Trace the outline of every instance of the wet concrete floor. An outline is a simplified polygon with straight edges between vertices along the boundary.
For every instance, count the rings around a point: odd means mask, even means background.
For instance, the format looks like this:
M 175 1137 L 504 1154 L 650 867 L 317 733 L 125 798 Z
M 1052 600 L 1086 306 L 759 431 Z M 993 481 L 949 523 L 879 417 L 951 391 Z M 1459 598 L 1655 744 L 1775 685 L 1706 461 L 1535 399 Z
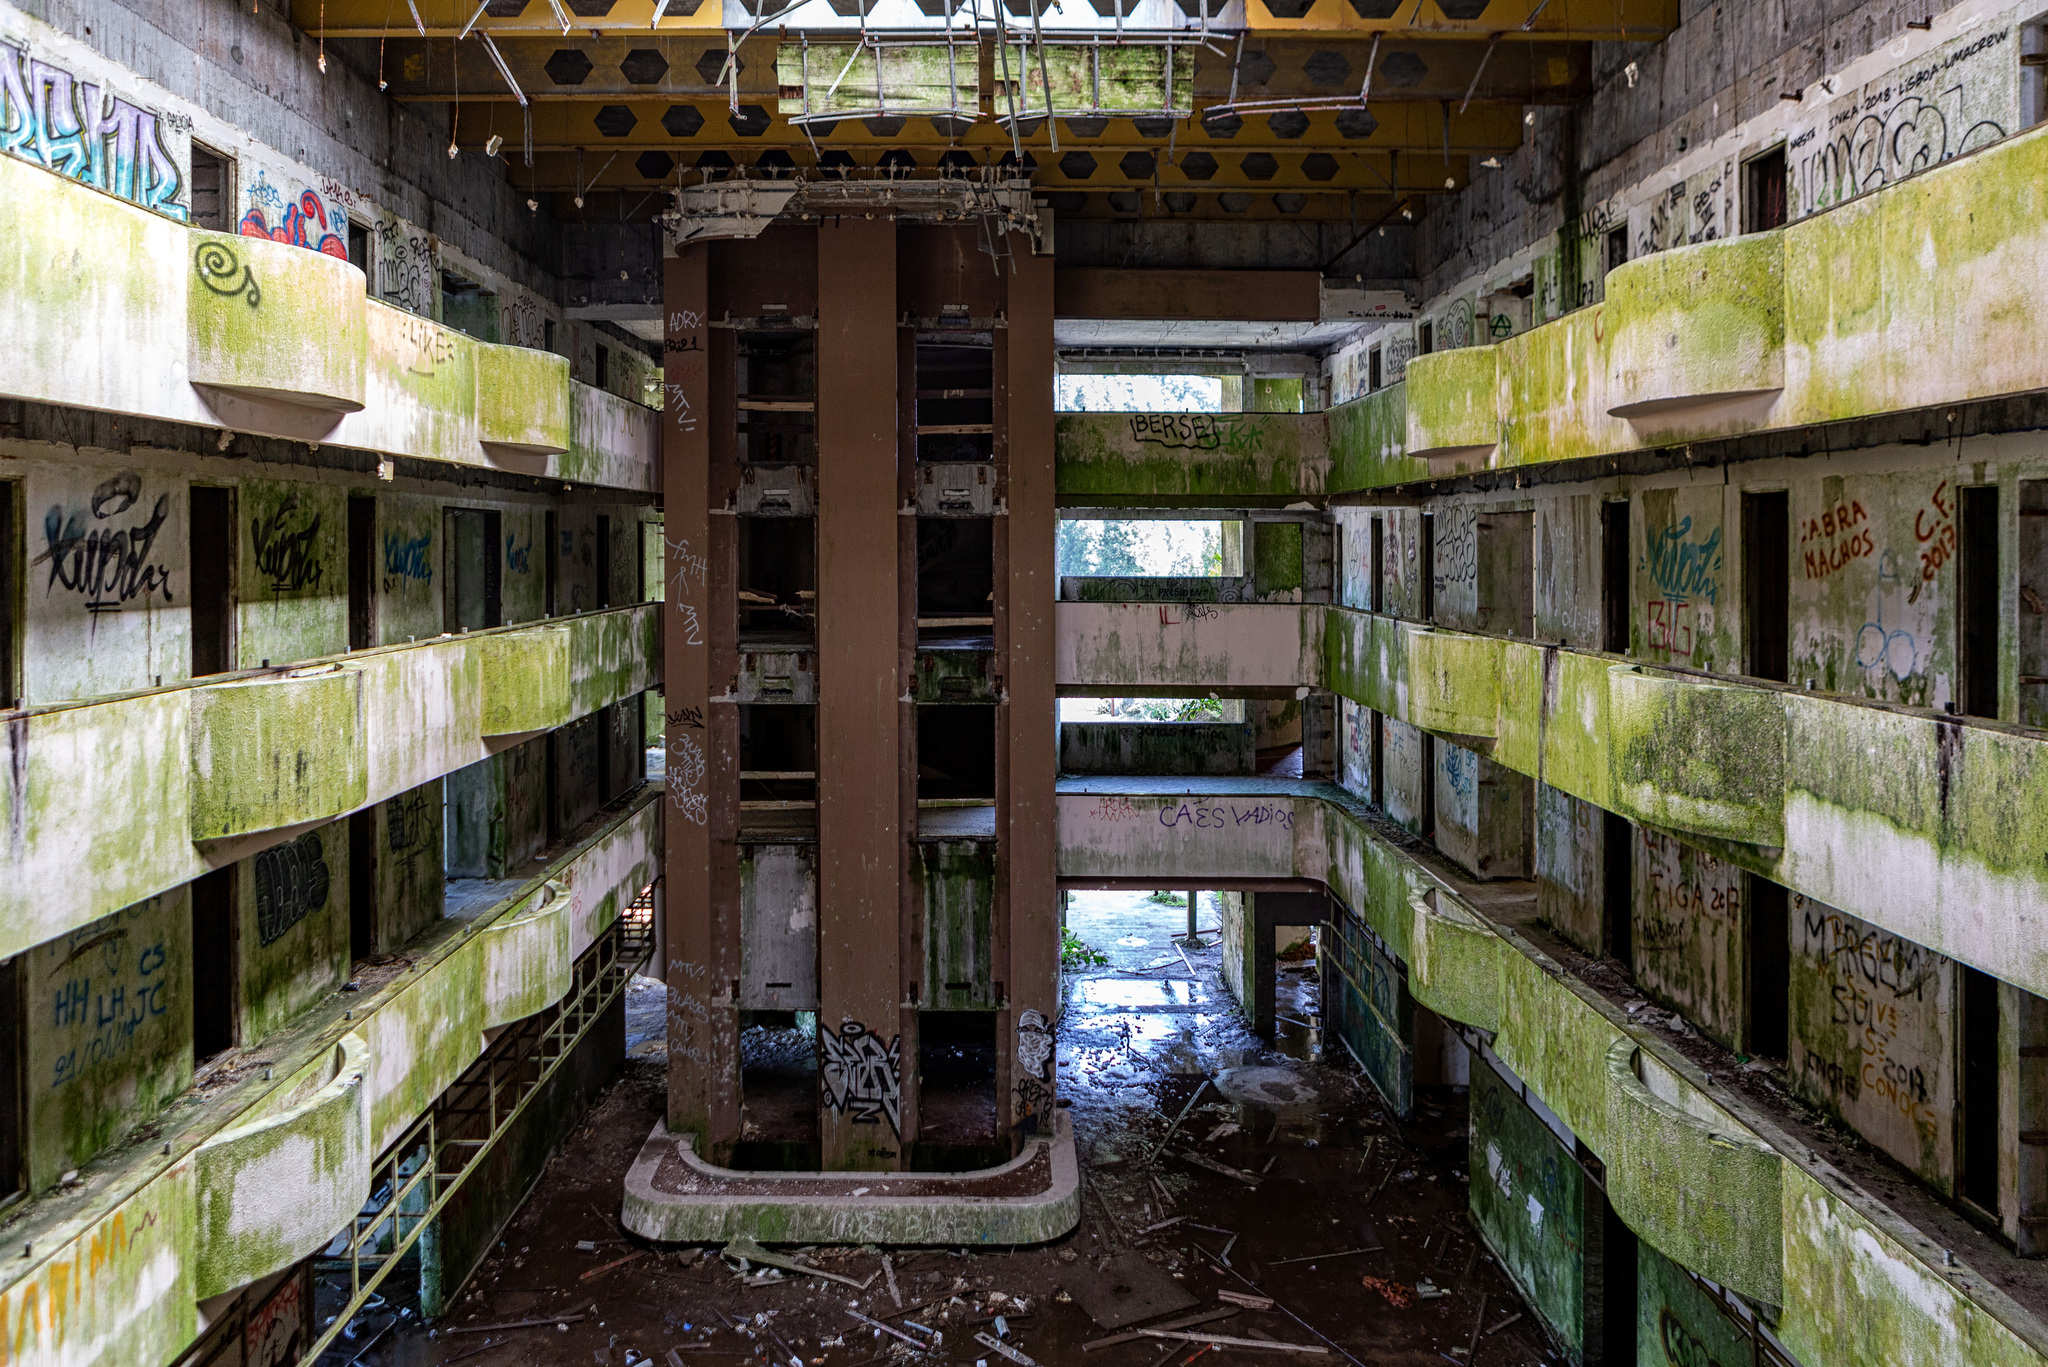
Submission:
M 1062 1097 L 1069 1102 L 1083 1168 L 1084 1215 L 1076 1231 L 1053 1244 L 1018 1250 L 892 1249 L 833 1249 L 806 1250 L 807 1261 L 865 1284 L 863 1290 L 807 1276 L 743 1275 L 708 1249 L 656 1247 L 625 1233 L 615 1220 L 624 1173 L 662 1110 L 661 986 L 641 978 L 629 999 L 626 1071 L 576 1130 L 449 1316 L 433 1329 L 406 1322 L 362 1358 L 365 1367 L 522 1367 L 796 1361 L 803 1367 L 903 1364 L 1175 1367 L 1224 1354 L 1262 1362 L 1514 1366 L 1563 1360 L 1476 1238 L 1466 1214 L 1467 1121 L 1463 1089 L 1422 1089 L 1414 1118 L 1397 1124 L 1336 1043 L 1322 1055 L 1313 960 L 1283 965 L 1277 996 L 1280 1036 L 1270 1044 L 1250 1034 L 1221 984 L 1215 933 L 1181 955 L 1187 912 L 1134 893 L 1074 893 L 1069 928 L 1110 961 L 1068 973 L 1067 1006 L 1058 1027 Z M 1308 1354 L 1146 1337 L 1089 1351 L 1087 1343 L 1110 1336 L 1082 1307 L 1118 1284 L 1147 1290 L 1168 1296 L 1178 1287 L 1193 1303 L 1138 1327 L 1218 1309 L 1235 1313 L 1178 1331 L 1321 1348 Z M 852 1317 L 848 1307 L 935 1347 L 919 1352 Z M 976 1342 L 1001 1316 L 1015 1360 Z M 1192 1098 L 1195 1104 L 1156 1163 L 1146 1159 Z M 1236 1307 L 1218 1293 L 1273 1300 L 1274 1309 Z M 1205 897 L 1200 925 L 1214 928 L 1218 915 Z

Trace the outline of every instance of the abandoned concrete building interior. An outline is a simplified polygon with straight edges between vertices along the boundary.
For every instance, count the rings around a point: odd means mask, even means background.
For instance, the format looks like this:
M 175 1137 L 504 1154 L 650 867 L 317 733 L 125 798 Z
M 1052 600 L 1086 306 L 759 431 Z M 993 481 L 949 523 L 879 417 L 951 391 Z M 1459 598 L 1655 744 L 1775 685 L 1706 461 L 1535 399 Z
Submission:
M 22 347 L 0 376 L 0 1367 L 386 1367 L 765 1362 L 807 1367 L 1183 1367 L 1201 1357 L 1487 1367 L 2048 1367 L 2048 340 L 2048 0 L 0 0 L 0 318 Z

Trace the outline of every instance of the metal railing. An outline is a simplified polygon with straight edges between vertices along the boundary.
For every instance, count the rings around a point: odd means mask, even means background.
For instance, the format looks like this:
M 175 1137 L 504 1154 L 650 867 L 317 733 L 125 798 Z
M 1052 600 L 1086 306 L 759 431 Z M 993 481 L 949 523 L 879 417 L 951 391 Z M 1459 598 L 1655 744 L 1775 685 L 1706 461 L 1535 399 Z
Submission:
M 576 961 L 571 988 L 561 1002 L 510 1025 L 376 1162 L 369 1200 L 356 1217 L 339 1260 L 348 1263 L 350 1298 L 299 1360 L 298 1367 L 313 1367 L 358 1313 L 598 1021 L 622 995 L 631 976 L 653 954 L 656 884 L 649 884 Z

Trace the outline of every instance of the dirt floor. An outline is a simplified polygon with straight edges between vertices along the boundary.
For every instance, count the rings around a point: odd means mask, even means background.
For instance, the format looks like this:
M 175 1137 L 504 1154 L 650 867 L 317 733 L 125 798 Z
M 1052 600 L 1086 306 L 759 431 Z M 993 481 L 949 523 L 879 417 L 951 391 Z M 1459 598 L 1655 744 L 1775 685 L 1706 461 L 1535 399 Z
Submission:
M 410 1316 L 360 1359 L 365 1367 L 711 1364 L 749 1359 L 821 1367 L 879 1363 L 1173 1367 L 1222 1352 L 1261 1361 L 1514 1366 L 1561 1359 L 1474 1234 L 1466 1215 L 1467 1121 L 1463 1089 L 1428 1089 L 1410 1122 L 1396 1124 L 1338 1046 L 1323 1060 L 1313 961 L 1284 965 L 1278 995 L 1281 1036 L 1271 1045 L 1249 1034 L 1220 984 L 1214 934 L 1184 962 L 1173 941 L 1186 930 L 1186 911 L 1133 893 L 1075 893 L 1068 924 L 1111 962 L 1071 973 L 1059 1037 L 1062 1097 L 1070 1104 L 1084 1172 L 1084 1219 L 1070 1236 L 1050 1245 L 1017 1250 L 814 1248 L 800 1256 L 862 1285 L 734 1268 L 712 1249 L 656 1247 L 625 1233 L 616 1221 L 623 1175 L 662 1110 L 661 987 L 642 979 L 629 1003 L 626 1071 L 575 1132 L 448 1318 L 431 1329 Z M 1109 1336 L 1084 1306 L 1115 1322 L 1155 1305 L 1140 1327 L 1221 1314 L 1171 1332 L 1267 1340 L 1322 1352 L 1288 1352 L 1137 1335 L 1094 1351 L 1086 1345 Z M 1192 1098 L 1195 1104 L 1156 1163 L 1147 1159 Z M 853 1316 L 855 1311 L 919 1343 L 917 1349 Z M 997 1335 L 1009 1354 L 976 1340 Z

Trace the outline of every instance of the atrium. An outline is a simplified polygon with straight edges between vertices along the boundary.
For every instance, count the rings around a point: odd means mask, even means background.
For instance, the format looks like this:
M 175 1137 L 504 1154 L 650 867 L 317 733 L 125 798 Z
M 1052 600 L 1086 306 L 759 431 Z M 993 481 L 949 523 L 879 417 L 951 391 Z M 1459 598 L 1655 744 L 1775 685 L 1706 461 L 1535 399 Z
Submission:
M 1210 1355 L 1379 1367 L 2048 1367 L 2048 354 L 2031 298 L 2048 286 L 2048 0 L 0 0 L 0 319 L 22 345 L 0 391 L 0 1367 L 685 1367 L 1184 1367 Z

